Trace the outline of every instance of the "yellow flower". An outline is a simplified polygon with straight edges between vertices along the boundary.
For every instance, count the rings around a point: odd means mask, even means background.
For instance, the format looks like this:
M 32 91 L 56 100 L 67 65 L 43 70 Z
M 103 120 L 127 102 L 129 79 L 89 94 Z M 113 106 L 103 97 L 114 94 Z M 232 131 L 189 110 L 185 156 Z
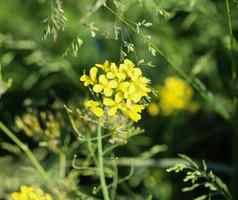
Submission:
M 152 92 L 151 91 L 151 90 L 148 86 L 148 84 L 150 81 L 144 77 L 140 77 L 142 76 L 139 77 L 134 79 L 131 84 L 130 83 L 129 89 L 127 93 L 127 97 L 130 101 L 131 100 L 136 103 L 140 101 L 143 97 L 148 96 L 148 93 Z
M 89 100 L 85 102 L 85 107 L 87 108 L 92 112 L 98 117 L 101 117 L 104 113 L 103 109 L 100 107 L 99 108 L 100 103 L 96 101 L 90 100 Z
M 154 102 L 153 102 L 149 104 L 147 109 L 148 113 L 152 116 L 157 116 L 159 114 L 160 110 L 158 104 Z
M 104 105 L 109 107 L 108 114 L 109 116 L 113 116 L 116 115 L 117 111 L 123 107 L 123 101 L 122 103 L 123 97 L 122 93 L 117 93 L 115 96 L 115 100 L 113 100 L 109 98 L 105 98 L 103 99 L 103 103 Z
M 125 106 L 125 107 L 122 108 L 122 112 L 126 115 L 131 119 L 136 122 L 140 120 L 141 118 L 141 113 L 144 108 L 144 106 L 143 105 L 135 104 L 132 103 L 128 101 Z
M 107 72 L 107 77 L 110 79 L 117 78 L 119 82 L 124 81 L 126 78 L 126 73 L 121 69 L 117 67 L 115 63 L 111 63 L 110 67 L 110 71 Z
M 162 112 L 166 115 L 168 115 L 172 113 L 177 110 L 188 110 L 191 106 L 193 102 L 192 103 L 193 92 L 192 88 L 183 80 L 176 77 L 170 77 L 165 80 L 165 82 L 164 86 L 160 88 L 159 95 L 160 101 L 160 105 Z
M 102 116 L 105 110 L 109 116 L 115 116 L 119 111 L 134 121 L 138 121 L 141 117 L 141 113 L 145 106 L 139 104 L 144 97 L 148 96 L 151 91 L 149 86 L 150 80 L 144 77 L 142 72 L 133 62 L 126 58 L 123 63 L 118 66 L 114 63 L 110 63 L 107 61 L 103 64 L 97 64 L 95 65 L 98 70 L 93 74 L 97 74 L 92 77 L 92 73 L 90 69 L 89 75 L 83 75 L 80 80 L 83 81 L 85 86 L 90 86 L 95 93 L 99 95 L 103 101 L 102 103 L 93 101 L 90 101 L 89 105 L 84 105 L 88 108 L 97 116 Z M 99 107 L 100 104 L 103 107 Z
M 104 64 L 96 64 L 96 67 L 100 68 L 106 72 L 109 71 L 110 67 L 109 68 L 110 64 L 109 61 L 106 60 Z
M 117 81 L 115 80 L 108 80 L 106 76 L 104 74 L 99 76 L 99 83 L 94 85 L 93 87 L 93 91 L 97 93 L 99 93 L 103 91 L 104 95 L 108 97 L 112 95 L 113 93 L 113 89 L 117 87 Z
M 98 69 L 96 67 L 92 67 L 90 70 L 89 75 L 90 76 L 86 75 L 81 76 L 80 80 L 83 82 L 84 82 L 84 86 L 94 85 L 92 84 L 96 83 Z
M 15 192 L 10 195 L 10 200 L 53 200 L 50 194 L 46 193 L 43 192 L 40 188 L 36 187 L 21 186 L 20 191 L 21 192 Z

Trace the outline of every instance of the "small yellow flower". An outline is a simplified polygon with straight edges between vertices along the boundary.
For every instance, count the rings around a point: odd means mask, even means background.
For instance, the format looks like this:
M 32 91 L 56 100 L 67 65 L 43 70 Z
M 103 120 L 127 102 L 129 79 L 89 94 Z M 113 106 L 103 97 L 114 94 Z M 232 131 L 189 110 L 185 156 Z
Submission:
M 89 75 L 90 76 L 86 75 L 81 76 L 80 80 L 83 82 L 84 82 L 84 86 L 94 85 L 92 84 L 96 83 L 98 69 L 96 67 L 92 67 L 90 70 Z
M 96 64 L 96 67 L 100 68 L 104 71 L 106 72 L 109 71 L 110 67 L 110 65 L 109 61 L 106 60 L 104 64 Z
M 110 67 L 110 71 L 107 72 L 107 77 L 110 79 L 117 78 L 119 82 L 124 81 L 126 78 L 126 73 L 121 69 L 117 67 L 115 63 L 111 63 Z
M 159 93 L 160 105 L 162 112 L 166 115 L 168 115 L 172 113 L 177 110 L 189 110 L 189 109 L 193 103 L 192 100 L 193 95 L 193 91 L 191 87 L 183 80 L 173 76 L 168 78 L 167 78 L 163 87 L 161 87 Z
M 21 186 L 20 191 L 21 192 L 13 192 L 10 196 L 10 200 L 53 200 L 50 194 L 46 193 L 44 193 L 41 189 L 37 187 Z
M 125 106 L 125 107 L 122 108 L 122 112 L 127 115 L 129 116 L 129 118 L 136 122 L 140 120 L 141 118 L 141 113 L 144 108 L 144 106 L 142 105 L 132 103 L 128 101 Z
M 98 117 L 101 117 L 104 113 L 103 109 L 100 107 L 100 103 L 96 101 L 90 100 L 89 100 L 85 102 L 85 107 L 87 108 L 92 112 Z
M 108 114 L 109 116 L 113 116 L 116 115 L 117 111 L 122 108 L 124 104 L 123 104 L 122 100 L 123 102 L 123 97 L 122 92 L 121 94 L 120 92 L 115 95 L 115 100 L 113 100 L 109 98 L 105 98 L 103 99 L 103 103 L 104 105 L 109 107 Z
M 149 104 L 147 109 L 148 113 L 152 116 L 157 116 L 158 115 L 160 111 L 159 106 L 157 103 L 153 102 Z
M 93 91 L 97 93 L 99 93 L 103 91 L 104 95 L 108 97 L 112 95 L 113 91 L 113 89 L 117 87 L 117 81 L 115 80 L 108 80 L 108 79 L 104 74 L 99 76 L 99 83 L 94 85 L 93 87 Z

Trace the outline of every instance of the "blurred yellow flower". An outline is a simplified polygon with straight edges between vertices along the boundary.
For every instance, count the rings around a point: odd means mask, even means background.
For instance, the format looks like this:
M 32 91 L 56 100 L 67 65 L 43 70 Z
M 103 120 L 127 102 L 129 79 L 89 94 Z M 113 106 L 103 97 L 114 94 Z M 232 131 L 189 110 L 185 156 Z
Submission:
M 160 111 L 159 106 L 157 103 L 153 102 L 149 104 L 147 108 L 148 113 L 152 116 L 157 116 L 158 115 Z
M 189 85 L 183 80 L 173 76 L 172 77 L 168 77 L 165 81 L 164 86 L 161 87 L 159 91 L 159 95 L 160 107 L 163 114 L 168 115 L 172 113 L 177 110 L 189 110 L 189 109 L 194 102 L 192 102 L 193 95 L 193 91 L 190 85 Z
M 21 187 L 19 192 L 15 192 L 10 195 L 10 200 L 53 200 L 53 199 L 50 194 L 46 193 L 44 193 L 41 189 L 37 187 L 21 186 Z
M 21 130 L 23 130 L 26 135 L 30 137 L 35 137 L 33 138 L 37 140 L 42 144 L 47 144 L 46 146 L 55 151 L 56 150 L 58 149 L 60 133 L 60 131 L 62 123 L 60 116 L 51 112 L 47 111 L 42 111 L 39 113 L 32 110 L 29 110 L 29 111 L 25 113 L 21 116 L 16 117 L 16 126 Z
M 90 69 L 89 75 L 83 75 L 80 79 L 84 84 L 84 86 L 90 86 L 93 92 L 100 95 L 103 101 L 102 103 L 103 107 L 100 107 L 101 103 L 90 100 L 85 106 L 91 110 L 96 116 L 100 117 L 105 113 L 111 116 L 116 115 L 119 111 L 134 121 L 138 121 L 141 117 L 141 113 L 144 107 L 141 103 L 142 99 L 148 96 L 151 91 L 149 86 L 150 80 L 144 77 L 142 72 L 133 62 L 126 58 L 123 63 L 118 66 L 114 63 L 110 63 L 107 61 L 103 64 L 97 64 Z M 92 74 L 91 70 L 97 68 L 98 70 L 93 73 Z

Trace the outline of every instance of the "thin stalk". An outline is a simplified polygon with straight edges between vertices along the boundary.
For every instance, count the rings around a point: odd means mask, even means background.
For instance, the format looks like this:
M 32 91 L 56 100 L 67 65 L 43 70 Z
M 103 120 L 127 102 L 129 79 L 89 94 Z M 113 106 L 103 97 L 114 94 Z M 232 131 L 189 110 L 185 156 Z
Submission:
M 64 178 L 66 173 L 66 156 L 64 152 L 62 151 L 60 151 L 59 156 L 59 174 L 60 178 Z
M 110 200 L 109 195 L 109 194 L 105 178 L 104 170 L 103 155 L 102 137 L 102 128 L 100 124 L 98 124 L 97 129 L 97 135 L 98 139 L 97 137 L 98 154 L 98 172 L 100 177 L 100 181 L 102 189 L 102 193 L 103 193 L 104 200 Z
M 232 65 L 232 80 L 234 81 L 236 78 L 237 77 L 235 64 L 233 58 L 233 51 L 232 53 L 234 46 L 234 40 L 232 28 L 232 24 L 231 13 L 230 4 L 229 0 L 225 0 L 226 8 L 227 19 L 229 34 L 230 41 L 230 45 L 229 47 L 231 59 Z
M 10 131 L 1 121 L 0 123 L 0 130 L 2 130 L 12 141 L 16 143 L 19 148 L 23 151 L 32 163 L 32 164 L 36 169 L 42 177 L 43 179 L 47 181 L 49 180 L 47 174 L 44 169 L 34 155 L 30 149 L 15 136 L 15 134 Z
M 234 120 L 233 125 L 233 129 L 234 131 L 233 136 L 232 140 L 233 139 L 232 157 L 233 161 L 233 168 L 234 170 L 232 176 L 232 195 L 234 199 L 238 199 L 238 193 L 237 189 L 238 181 L 238 133 L 237 124 L 236 120 Z
M 113 178 L 114 176 L 112 186 L 111 199 L 114 200 L 116 199 L 116 195 L 118 183 L 118 169 L 117 165 L 115 161 L 116 158 L 114 158 L 113 161 L 114 174 Z
M 87 137 L 86 142 L 87 140 L 87 147 L 92 158 L 95 164 L 97 165 L 97 159 L 95 154 L 95 150 L 93 148 L 92 141 L 88 139 L 90 137 L 88 133 Z

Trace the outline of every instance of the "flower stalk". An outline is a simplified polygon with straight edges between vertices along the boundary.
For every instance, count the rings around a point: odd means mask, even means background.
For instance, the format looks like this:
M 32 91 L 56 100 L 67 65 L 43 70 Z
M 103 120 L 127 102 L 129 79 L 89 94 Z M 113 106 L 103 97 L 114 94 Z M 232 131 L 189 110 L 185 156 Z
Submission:
M 97 138 L 98 154 L 98 164 L 97 162 L 98 168 L 98 172 L 100 177 L 100 181 L 102 189 L 102 193 L 103 193 L 104 200 L 110 200 L 109 195 L 109 194 L 105 178 L 104 169 L 103 157 L 103 153 L 102 136 L 102 128 L 100 122 L 97 127 Z

